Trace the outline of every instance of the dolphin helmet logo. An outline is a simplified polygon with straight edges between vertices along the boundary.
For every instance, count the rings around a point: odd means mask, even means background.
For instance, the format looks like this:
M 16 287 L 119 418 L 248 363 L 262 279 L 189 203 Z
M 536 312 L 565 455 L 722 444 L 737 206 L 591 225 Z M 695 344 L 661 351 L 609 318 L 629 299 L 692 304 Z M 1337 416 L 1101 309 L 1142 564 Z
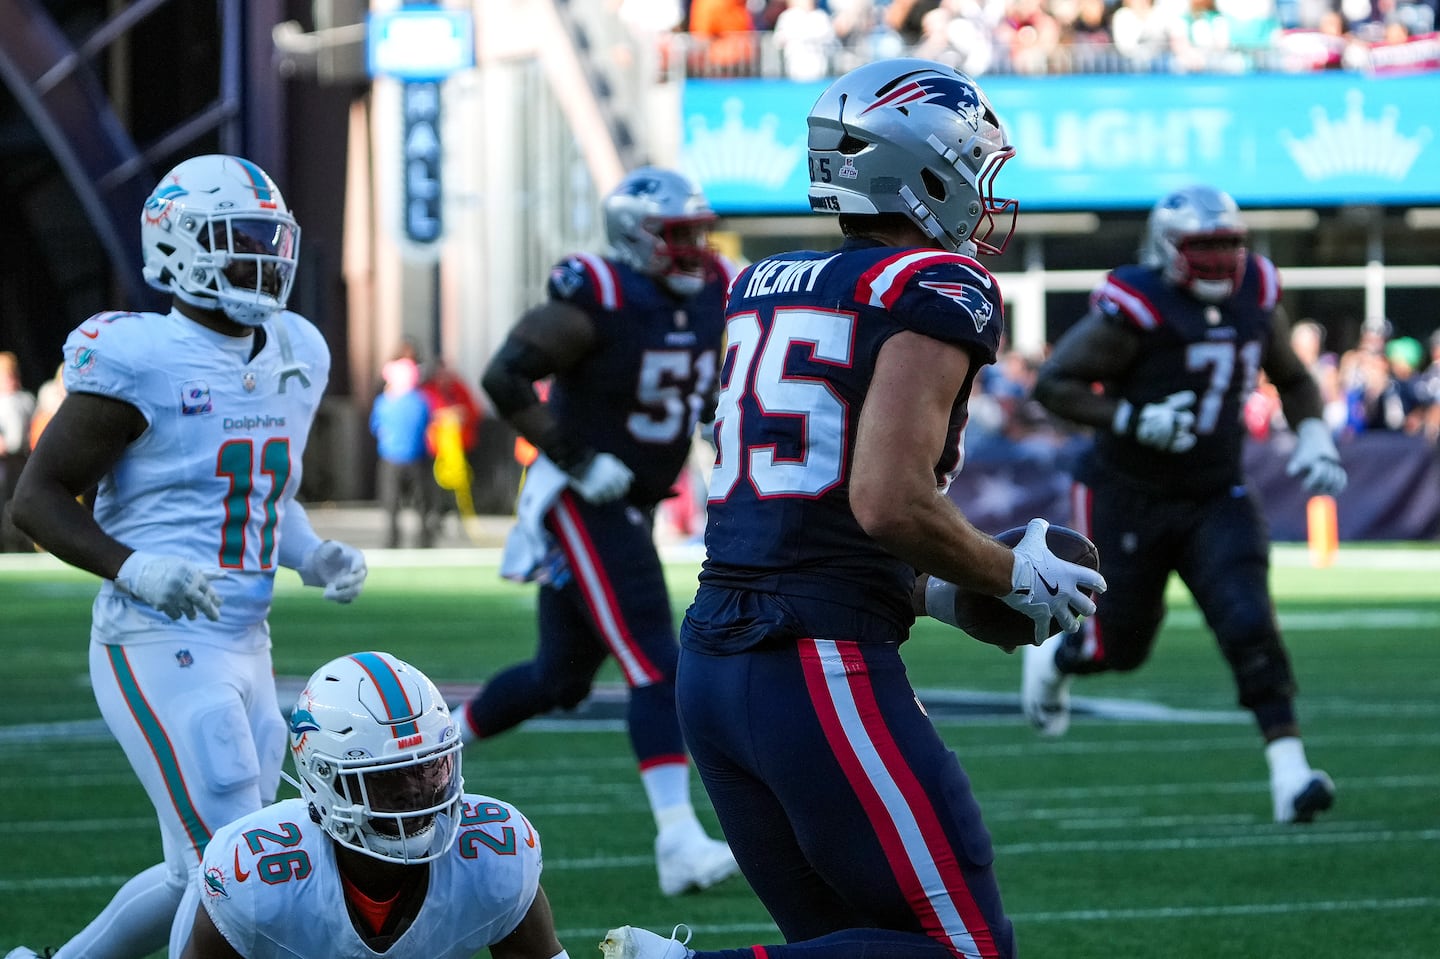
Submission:
M 911 80 L 898 86 L 861 111 L 861 116 L 878 109 L 888 107 L 900 109 L 921 103 L 928 103 L 954 111 L 973 130 L 979 130 L 984 110 L 978 91 L 974 85 L 953 77 L 937 76 L 928 76 L 922 79 Z
M 317 731 L 321 728 L 311 713 L 307 710 L 297 708 L 292 713 L 290 721 L 291 732 L 296 735 L 302 735 L 309 732 Z

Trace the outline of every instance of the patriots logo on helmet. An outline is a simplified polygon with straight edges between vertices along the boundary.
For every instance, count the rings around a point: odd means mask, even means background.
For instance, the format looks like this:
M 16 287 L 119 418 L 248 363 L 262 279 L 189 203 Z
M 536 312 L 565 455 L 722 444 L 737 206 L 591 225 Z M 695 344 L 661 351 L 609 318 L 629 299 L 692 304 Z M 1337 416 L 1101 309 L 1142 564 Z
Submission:
M 932 290 L 960 305 L 971 317 L 977 333 L 983 331 L 994 314 L 994 306 L 981 291 L 967 284 L 943 282 L 923 281 L 918 286 Z
M 630 196 L 648 196 L 659 192 L 663 188 L 659 178 L 639 176 L 633 178 L 623 186 L 620 192 Z
M 979 130 L 982 114 L 982 107 L 978 92 L 973 85 L 952 77 L 929 76 L 922 79 L 912 80 L 893 89 L 861 111 L 862 115 L 883 107 L 903 108 L 919 103 L 931 103 L 939 107 L 952 109 L 973 130 Z

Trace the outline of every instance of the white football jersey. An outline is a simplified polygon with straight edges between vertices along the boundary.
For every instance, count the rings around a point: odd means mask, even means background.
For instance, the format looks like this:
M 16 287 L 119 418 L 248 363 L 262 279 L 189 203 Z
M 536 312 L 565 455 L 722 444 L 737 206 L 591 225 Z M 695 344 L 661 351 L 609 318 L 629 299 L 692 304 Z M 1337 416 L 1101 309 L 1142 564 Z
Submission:
M 375 959 L 379 954 L 366 945 L 355 928 L 346 905 L 331 838 L 309 816 L 307 801 L 295 798 L 264 807 L 214 832 L 193 885 L 181 906 L 182 914 L 193 914 L 196 902 L 202 902 L 215 927 L 245 959 Z M 509 935 L 527 914 L 539 887 L 542 859 L 538 834 L 515 807 L 496 799 L 467 793 L 462 798 L 461 826 L 448 853 L 419 868 L 430 869 L 427 895 L 412 923 L 383 955 L 388 959 L 466 959 Z
M 137 407 L 150 425 L 99 484 L 94 516 L 108 534 L 132 548 L 185 558 L 227 573 L 212 585 L 223 601 L 219 622 L 181 620 L 188 641 L 262 642 L 278 563 L 280 522 L 300 485 L 307 438 L 328 381 L 331 354 L 320 332 L 301 316 L 284 310 L 264 323 L 264 348 L 251 360 L 252 339 L 221 336 L 173 310 L 169 313 L 98 313 L 73 330 L 65 344 L 64 382 L 69 392 L 109 396 Z M 121 642 L 172 624 L 166 615 L 129 597 L 106 580 L 94 605 L 93 632 L 103 642 Z

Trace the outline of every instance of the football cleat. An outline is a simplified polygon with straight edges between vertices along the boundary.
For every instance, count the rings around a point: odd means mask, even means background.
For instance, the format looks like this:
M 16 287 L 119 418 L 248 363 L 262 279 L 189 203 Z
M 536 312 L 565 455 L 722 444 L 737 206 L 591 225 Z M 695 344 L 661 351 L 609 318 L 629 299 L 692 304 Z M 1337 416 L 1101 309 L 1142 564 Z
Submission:
M 1056 655 L 1064 640 L 1064 634 L 1055 634 L 1038 646 L 1026 646 L 1023 650 L 1021 704 L 1024 715 L 1041 735 L 1058 738 L 1067 732 L 1070 721 L 1070 701 L 1069 688 L 1073 677 L 1059 672 L 1055 664 Z
M 676 926 L 669 940 L 647 930 L 626 925 L 609 931 L 599 945 L 605 959 L 687 959 L 694 953 L 687 946 L 691 936 L 689 927 L 682 924 Z M 684 939 L 678 939 L 683 931 Z
M 10 951 L 5 955 L 5 959 L 50 959 L 54 954 L 55 950 L 49 946 L 39 953 L 34 950 L 27 947 L 16 947 Z
M 1288 781 L 1272 779 L 1272 795 L 1274 807 L 1274 820 L 1278 823 L 1311 823 L 1318 813 L 1329 810 L 1334 805 L 1336 789 L 1333 781 L 1324 771 L 1311 769 L 1303 779 Z
M 726 842 L 708 838 L 701 829 L 692 830 L 678 830 L 658 836 L 655 843 L 657 870 L 660 888 L 664 895 L 671 896 L 708 889 L 738 872 L 739 868 Z

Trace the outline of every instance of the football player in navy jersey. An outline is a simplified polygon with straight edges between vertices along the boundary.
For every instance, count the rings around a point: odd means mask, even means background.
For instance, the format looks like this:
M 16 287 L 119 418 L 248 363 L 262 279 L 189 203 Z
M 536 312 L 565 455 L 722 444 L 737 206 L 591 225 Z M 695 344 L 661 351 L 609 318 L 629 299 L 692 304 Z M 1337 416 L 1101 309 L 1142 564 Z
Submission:
M 538 647 L 534 659 L 497 672 L 464 707 L 462 729 L 467 740 L 494 736 L 533 716 L 582 702 L 606 656 L 614 657 L 629 687 L 627 726 L 657 828 L 655 849 L 660 890 L 668 895 L 709 887 L 738 871 L 727 844 L 706 836 L 691 803 L 689 765 L 676 714 L 674 680 L 677 649 L 672 612 L 652 529 L 654 507 L 670 493 L 689 451 L 698 420 L 711 416 L 723 330 L 723 301 L 733 268 L 705 246 L 714 213 L 691 180 L 673 171 L 647 167 L 629 173 L 603 202 L 609 255 L 576 254 L 550 271 L 547 302 L 522 315 L 481 379 L 498 413 L 541 452 L 529 468 L 501 572 L 510 579 L 540 581 Z M 540 403 L 533 383 L 553 377 L 547 401 Z
M 958 467 L 970 388 L 979 369 L 993 361 L 1003 329 L 1001 292 L 975 254 L 999 252 L 1013 226 L 1014 202 L 993 197 L 992 181 L 1013 150 L 987 98 L 970 78 L 936 62 L 900 58 L 865 65 L 833 82 L 808 115 L 810 199 L 814 211 L 837 213 L 845 241 L 836 251 L 784 253 L 744 269 L 731 288 L 701 586 L 682 626 L 678 697 L 686 740 L 736 859 L 788 944 L 735 951 L 732 956 L 1013 957 L 1016 947 L 992 867 L 993 849 L 966 775 L 917 700 L 899 654 L 919 607 L 941 610 L 958 586 L 996 596 L 1037 622 L 1034 642 L 1044 641 L 1052 615 L 1070 629 L 1095 608 L 1083 589 L 1104 589 L 1099 573 L 1057 559 L 1045 545 L 1046 520 L 1035 519 L 1014 551 L 975 529 L 945 494 Z M 689 951 L 676 940 L 629 926 L 614 929 L 601 946 L 610 959 L 682 959 Z
M 1135 668 L 1147 660 L 1165 613 L 1164 592 L 1172 570 L 1190 589 L 1235 677 L 1241 706 L 1253 712 L 1267 745 L 1275 821 L 1304 823 L 1333 804 L 1334 785 L 1326 774 L 1309 766 L 1299 737 L 1294 704 L 1295 684 L 1268 590 L 1268 532 L 1242 471 L 1243 405 L 1262 369 L 1279 392 L 1286 421 L 1294 426 L 1298 441 L 1287 469 L 1312 494 L 1337 494 L 1347 478 L 1324 420 L 1318 388 L 1290 345 L 1289 330 L 1279 306 L 1280 282 L 1273 263 L 1247 250 L 1245 224 L 1232 197 L 1208 186 L 1190 186 L 1160 199 L 1150 214 L 1139 263 L 1112 270 L 1094 292 L 1090 312 L 1060 339 L 1040 372 L 1035 397 L 1058 415 L 1095 428 L 1094 443 L 1076 470 L 1073 525 L 1093 538 L 1115 593 L 1100 599 L 1098 612 L 1080 631 L 1025 650 L 1022 702 L 1030 719 L 1043 734 L 1060 735 L 1068 728 L 1070 676 Z

